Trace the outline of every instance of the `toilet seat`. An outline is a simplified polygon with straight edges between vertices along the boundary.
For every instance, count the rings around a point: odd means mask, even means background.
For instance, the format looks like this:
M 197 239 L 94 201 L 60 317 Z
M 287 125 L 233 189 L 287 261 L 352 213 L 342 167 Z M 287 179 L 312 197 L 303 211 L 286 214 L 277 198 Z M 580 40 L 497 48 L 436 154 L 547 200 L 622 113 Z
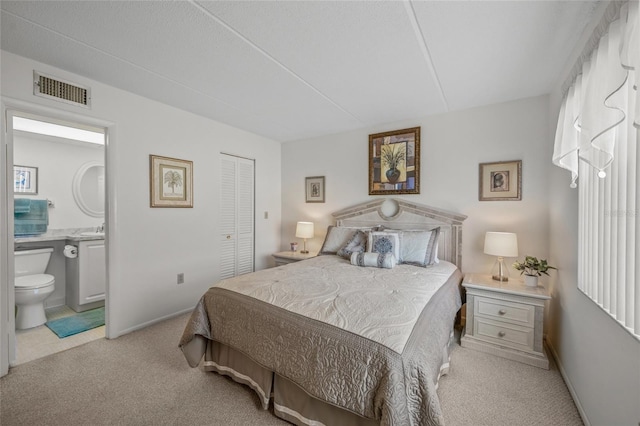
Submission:
M 22 276 L 15 278 L 15 290 L 28 290 L 41 288 L 46 287 L 52 285 L 55 281 L 55 277 L 51 275 L 47 274 L 36 274 L 32 275 Z

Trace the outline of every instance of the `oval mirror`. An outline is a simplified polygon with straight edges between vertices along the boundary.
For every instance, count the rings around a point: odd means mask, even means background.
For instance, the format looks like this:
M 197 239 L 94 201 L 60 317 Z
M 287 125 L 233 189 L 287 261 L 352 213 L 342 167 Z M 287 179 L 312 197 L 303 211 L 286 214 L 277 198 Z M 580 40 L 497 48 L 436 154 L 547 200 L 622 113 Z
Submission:
M 104 165 L 97 162 L 89 162 L 79 168 L 74 177 L 72 186 L 72 190 L 75 201 L 81 211 L 92 217 L 100 218 L 104 217 L 105 179 Z

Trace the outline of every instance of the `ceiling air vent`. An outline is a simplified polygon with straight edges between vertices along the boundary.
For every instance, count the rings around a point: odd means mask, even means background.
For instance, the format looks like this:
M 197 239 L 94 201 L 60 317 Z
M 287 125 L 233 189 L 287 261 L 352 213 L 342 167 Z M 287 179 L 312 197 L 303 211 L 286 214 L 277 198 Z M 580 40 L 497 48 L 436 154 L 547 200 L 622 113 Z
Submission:
M 34 70 L 34 95 L 59 101 L 78 106 L 90 108 L 90 89 L 42 74 Z

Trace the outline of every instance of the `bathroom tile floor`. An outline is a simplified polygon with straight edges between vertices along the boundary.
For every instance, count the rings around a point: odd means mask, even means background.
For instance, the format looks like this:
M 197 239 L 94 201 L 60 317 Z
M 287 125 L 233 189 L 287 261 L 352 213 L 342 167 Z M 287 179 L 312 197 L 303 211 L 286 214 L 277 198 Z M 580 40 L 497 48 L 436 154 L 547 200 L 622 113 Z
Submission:
M 55 353 L 59 352 L 105 337 L 105 326 L 98 327 L 85 332 L 70 336 L 61 339 L 45 325 L 26 330 L 16 330 L 16 361 L 12 365 L 18 365 Z M 66 306 L 46 309 L 46 315 L 48 320 L 52 320 L 72 315 L 77 313 Z

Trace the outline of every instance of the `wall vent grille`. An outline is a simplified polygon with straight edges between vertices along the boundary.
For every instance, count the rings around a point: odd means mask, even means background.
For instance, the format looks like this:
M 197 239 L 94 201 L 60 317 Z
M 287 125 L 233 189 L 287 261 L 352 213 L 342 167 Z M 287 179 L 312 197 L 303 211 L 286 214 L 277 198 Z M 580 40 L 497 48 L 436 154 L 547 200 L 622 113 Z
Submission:
M 34 95 L 64 102 L 70 104 L 90 108 L 90 89 L 85 87 L 48 76 L 38 72 L 34 71 Z

